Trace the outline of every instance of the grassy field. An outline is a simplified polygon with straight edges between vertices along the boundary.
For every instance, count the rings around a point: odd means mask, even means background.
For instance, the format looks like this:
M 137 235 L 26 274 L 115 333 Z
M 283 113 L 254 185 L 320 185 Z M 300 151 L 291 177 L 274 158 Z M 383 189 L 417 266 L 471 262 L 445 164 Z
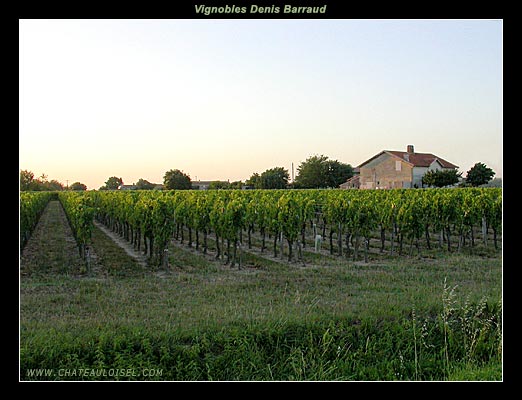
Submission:
M 297 380 L 317 381 L 350 380 L 502 380 L 501 292 L 502 261 L 500 252 L 482 251 L 475 255 L 434 253 L 430 258 L 404 257 L 386 257 L 366 263 L 350 261 L 333 256 L 310 258 L 306 266 L 245 253 L 241 271 L 174 244 L 169 247 L 170 269 L 150 270 L 140 266 L 98 228 L 93 235 L 95 266 L 89 275 L 80 270 L 48 267 L 27 268 L 20 278 L 20 380 L 176 380 L 280 381 Z M 47 254 L 46 265 L 62 265 L 64 256 Z

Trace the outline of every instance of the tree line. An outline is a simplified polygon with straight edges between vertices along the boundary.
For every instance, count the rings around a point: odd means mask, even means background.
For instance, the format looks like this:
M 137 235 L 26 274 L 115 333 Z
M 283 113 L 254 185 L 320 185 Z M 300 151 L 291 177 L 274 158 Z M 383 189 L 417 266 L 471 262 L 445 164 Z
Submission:
M 493 170 L 485 165 L 484 163 L 478 162 L 467 172 L 466 178 L 461 180 L 463 174 L 457 170 L 430 170 L 423 176 L 422 181 L 423 184 L 429 187 L 443 187 L 458 184 L 462 187 L 477 187 L 486 184 L 491 181 L 495 174 Z
M 74 182 L 69 187 L 54 179 L 49 181 L 47 175 L 43 174 L 40 177 L 36 178 L 33 172 L 26 170 L 20 170 L 20 191 L 54 191 L 71 190 L 75 191 L 82 190 L 87 190 L 87 186 L 85 184 L 78 182 Z
M 218 180 L 210 182 L 208 189 L 315 189 L 336 188 L 355 175 L 354 168 L 349 164 L 330 159 L 324 155 L 314 155 L 309 157 L 297 167 L 297 176 L 291 182 L 289 171 L 283 167 L 276 167 L 270 168 L 261 173 L 255 172 L 244 182 L 240 181 L 232 182 Z M 487 184 L 494 177 L 495 172 L 483 163 L 477 162 L 467 173 L 466 179 L 462 178 L 462 173 L 455 170 L 440 170 L 428 171 L 422 178 L 423 185 L 427 187 L 444 187 L 454 185 L 465 187 L 475 187 Z M 20 172 L 20 191 L 60 191 L 64 190 L 83 191 L 87 190 L 87 186 L 79 181 L 66 186 L 55 180 L 48 180 L 44 173 L 36 179 L 31 171 L 24 170 Z M 198 188 L 191 179 L 190 175 L 178 169 L 172 169 L 164 173 L 162 186 L 141 178 L 131 186 L 135 190 L 149 190 L 160 188 L 171 190 L 186 190 Z M 123 178 L 111 175 L 99 190 L 118 190 L 123 184 Z
M 300 189 L 316 189 L 337 188 L 353 176 L 355 172 L 353 167 L 349 164 L 343 163 L 337 160 L 332 160 L 324 155 L 312 155 L 298 166 L 296 179 L 290 183 L 289 171 L 283 167 L 276 167 L 268 169 L 260 174 L 255 171 L 244 184 L 240 181 L 231 183 L 224 181 L 215 181 L 210 184 L 209 189 L 240 189 L 244 187 L 251 189 L 285 189 L 289 188 Z M 462 173 L 457 170 L 435 170 L 429 171 L 422 177 L 422 183 L 427 187 L 433 187 L 440 188 L 458 184 L 462 187 L 477 187 L 486 184 L 492 180 L 495 175 L 494 171 L 481 162 L 477 162 L 467 173 L 466 178 L 462 178 Z M 193 189 L 190 176 L 182 171 L 177 169 L 168 171 L 164 174 L 164 189 Z
M 217 180 L 210 183 L 209 189 L 278 189 L 295 188 L 299 189 L 312 188 L 335 188 L 353 176 L 354 170 L 352 166 L 336 160 L 330 160 L 326 155 L 312 155 L 298 166 L 296 179 L 291 183 L 288 169 L 281 167 L 270 168 L 261 173 L 255 172 L 245 182 L 241 181 L 230 182 Z M 20 191 L 55 191 L 70 190 L 77 191 L 88 190 L 85 184 L 76 181 L 68 187 L 55 180 L 48 181 L 45 175 L 35 179 L 34 175 L 31 171 L 23 170 L 20 174 Z M 180 190 L 196 188 L 189 174 L 179 169 L 172 169 L 164 173 L 162 185 L 164 189 L 173 189 Z M 116 190 L 123 185 L 123 178 L 111 175 L 98 190 Z M 137 182 L 132 185 L 135 190 L 151 190 L 160 186 L 141 177 Z

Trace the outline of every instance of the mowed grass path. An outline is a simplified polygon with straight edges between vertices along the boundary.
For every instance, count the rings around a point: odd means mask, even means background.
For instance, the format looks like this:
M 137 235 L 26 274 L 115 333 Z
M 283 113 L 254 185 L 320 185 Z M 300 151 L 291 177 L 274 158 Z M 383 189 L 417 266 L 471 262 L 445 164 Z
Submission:
M 41 217 L 31 237 L 22 252 L 20 262 L 22 276 L 29 274 L 38 274 L 59 273 L 63 274 L 78 273 L 82 265 L 82 261 L 79 256 L 76 243 L 62 207 L 58 200 L 52 200 L 48 204 Z
M 179 380 L 241 379 L 248 380 L 397 379 L 414 377 L 432 379 L 443 373 L 426 358 L 425 366 L 416 358 L 405 355 L 408 348 L 417 351 L 416 343 L 406 343 L 402 354 L 392 331 L 398 327 L 411 326 L 412 312 L 418 320 L 432 321 L 440 315 L 445 287 L 453 288 L 454 309 L 486 300 L 490 308 L 497 307 L 501 298 L 502 261 L 500 252 L 486 257 L 455 254 L 442 255 L 434 259 L 392 258 L 366 264 L 332 257 L 320 265 L 304 267 L 248 255 L 243 270 L 233 269 L 177 246 L 171 246 L 169 250 L 171 268 L 167 270 L 144 269 L 96 227 L 93 236 L 93 250 L 96 257 L 96 266 L 91 274 L 80 273 L 81 262 L 72 254 L 78 251 L 57 238 L 66 227 L 51 203 L 48 212 L 44 213 L 39 228 L 43 232 L 38 244 L 46 257 L 24 259 L 20 284 L 21 336 L 21 377 L 25 376 L 25 368 L 39 366 L 50 368 L 79 365 L 148 365 L 165 367 L 164 378 Z M 369 327 L 379 335 L 384 331 L 389 337 L 390 353 L 378 356 L 379 361 L 367 361 L 376 367 L 374 372 L 358 370 L 356 342 L 345 326 Z M 236 338 L 233 347 L 237 353 L 225 363 L 220 359 L 227 350 L 227 338 Z M 361 339 L 368 358 L 372 346 L 368 335 Z M 326 353 L 327 333 L 336 338 L 336 343 Z M 285 355 L 270 365 L 266 358 L 271 353 Z M 300 359 L 294 348 L 309 349 L 309 362 L 302 352 Z M 331 357 L 318 366 L 311 364 L 325 356 Z M 463 375 L 460 362 L 453 373 Z M 263 352 L 256 346 L 270 346 L 276 346 Z M 337 332 L 331 323 L 343 325 Z M 494 376 L 498 376 L 498 368 L 493 366 Z M 323 350 L 313 353 L 314 345 Z M 387 358 L 386 367 L 378 365 Z M 241 348 L 241 337 L 246 347 Z

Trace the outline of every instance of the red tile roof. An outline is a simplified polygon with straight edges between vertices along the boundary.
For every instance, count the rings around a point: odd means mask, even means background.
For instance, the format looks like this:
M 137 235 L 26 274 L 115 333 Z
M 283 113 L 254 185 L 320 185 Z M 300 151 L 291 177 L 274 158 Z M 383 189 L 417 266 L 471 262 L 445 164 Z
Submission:
M 386 151 L 392 154 L 409 162 L 415 166 L 420 167 L 428 167 L 435 159 L 441 164 L 443 168 L 457 168 L 459 167 L 439 157 L 430 153 L 409 153 L 401 151 Z
M 453 168 L 457 169 L 457 166 L 431 153 L 410 153 L 402 151 L 393 151 L 385 150 L 362 163 L 357 167 L 359 168 L 384 153 L 387 153 L 399 158 L 409 163 L 415 167 L 429 167 L 432 162 L 436 160 L 440 163 L 443 168 Z

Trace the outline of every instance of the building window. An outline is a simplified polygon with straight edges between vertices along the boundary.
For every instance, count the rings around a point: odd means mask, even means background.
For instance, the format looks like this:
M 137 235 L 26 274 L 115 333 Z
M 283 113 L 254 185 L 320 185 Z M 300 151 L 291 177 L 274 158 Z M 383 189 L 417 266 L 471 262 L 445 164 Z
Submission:
M 401 163 L 402 165 L 401 161 L 396 161 L 395 164 L 395 170 L 397 171 L 401 171 Z

